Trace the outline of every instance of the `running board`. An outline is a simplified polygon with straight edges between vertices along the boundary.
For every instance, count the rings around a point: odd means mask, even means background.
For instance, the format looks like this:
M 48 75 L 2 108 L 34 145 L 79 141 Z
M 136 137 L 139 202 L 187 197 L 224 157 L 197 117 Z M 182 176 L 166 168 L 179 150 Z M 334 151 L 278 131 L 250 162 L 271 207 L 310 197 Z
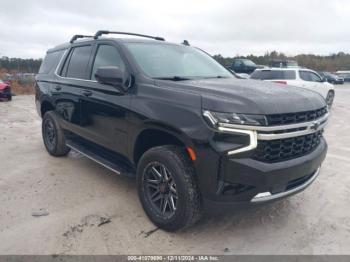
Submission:
M 111 158 L 113 157 L 105 157 L 101 156 L 104 154 L 99 155 L 93 152 L 92 148 L 88 146 L 83 144 L 77 143 L 71 140 L 67 140 L 66 143 L 67 147 L 71 148 L 73 150 L 78 152 L 84 156 L 90 159 L 103 166 L 117 174 L 120 175 L 131 177 L 135 177 L 135 173 L 133 172 L 128 168 L 127 168 L 125 164 L 118 163 L 118 161 L 113 161 Z

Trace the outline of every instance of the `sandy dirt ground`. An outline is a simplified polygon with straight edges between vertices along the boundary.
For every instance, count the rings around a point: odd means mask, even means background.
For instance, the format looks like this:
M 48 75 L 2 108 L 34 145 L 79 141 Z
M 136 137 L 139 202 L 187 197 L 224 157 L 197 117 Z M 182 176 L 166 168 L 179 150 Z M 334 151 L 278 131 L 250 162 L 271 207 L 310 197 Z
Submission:
M 318 178 L 312 185 L 303 192 L 288 199 L 258 208 L 236 212 L 218 217 L 206 217 L 193 227 L 183 232 L 171 233 L 156 230 L 144 213 L 138 199 L 134 180 L 118 176 L 101 166 L 74 152 L 70 153 L 67 157 L 55 158 L 48 155 L 44 148 L 41 137 L 41 121 L 35 110 L 33 96 L 15 96 L 13 101 L 0 103 L 0 254 L 350 254 L 350 86 L 336 86 L 336 97 L 330 121 L 325 134 L 329 145 L 329 151 Z

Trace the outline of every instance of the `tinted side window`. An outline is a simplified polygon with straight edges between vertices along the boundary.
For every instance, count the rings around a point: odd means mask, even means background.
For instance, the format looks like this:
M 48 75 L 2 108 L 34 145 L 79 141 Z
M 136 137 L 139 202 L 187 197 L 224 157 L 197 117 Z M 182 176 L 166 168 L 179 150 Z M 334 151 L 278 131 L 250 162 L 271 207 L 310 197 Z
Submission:
M 81 46 L 79 47 L 75 47 L 71 53 L 69 63 L 67 68 L 66 77 L 82 79 L 88 79 L 86 71 L 90 56 L 92 47 L 90 46 Z
M 321 82 L 322 80 L 318 75 L 312 72 L 308 71 L 299 71 L 300 78 L 305 81 L 316 82 Z
M 234 62 L 234 66 L 237 67 L 238 67 L 242 66 L 242 62 L 239 60 L 238 60 Z
M 60 74 L 58 75 L 62 76 L 66 76 L 68 66 L 69 62 L 72 52 L 72 51 L 71 49 L 65 60 L 63 68 L 62 67 Z
M 299 71 L 300 78 L 305 81 L 312 81 L 310 79 L 309 72 L 305 71 Z
M 254 71 L 251 76 L 251 79 L 272 80 L 277 79 L 292 80 L 296 78 L 296 75 L 294 70 L 257 70 L 259 71 Z
M 95 80 L 95 74 L 97 70 L 99 67 L 110 66 L 115 66 L 122 70 L 123 71 L 125 70 L 125 66 L 122 59 L 119 54 L 118 50 L 114 47 L 109 45 L 100 45 L 98 48 L 93 66 L 91 77 L 91 79 Z
M 48 74 L 54 72 L 65 50 L 54 51 L 56 52 L 47 53 L 41 65 L 39 70 L 39 74 Z
M 281 71 L 283 74 L 283 78 L 280 79 L 283 79 L 292 80 L 296 79 L 296 72 L 293 70 L 284 70 L 286 71 Z
M 318 75 L 312 72 L 309 72 L 311 81 L 316 82 L 321 82 L 322 80 Z

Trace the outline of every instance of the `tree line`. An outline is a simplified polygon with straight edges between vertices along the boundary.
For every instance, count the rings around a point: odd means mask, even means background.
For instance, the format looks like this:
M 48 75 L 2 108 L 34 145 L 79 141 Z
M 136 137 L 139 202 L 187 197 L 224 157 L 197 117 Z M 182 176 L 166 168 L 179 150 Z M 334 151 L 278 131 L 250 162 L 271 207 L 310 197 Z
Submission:
M 25 73 L 38 73 L 42 60 L 43 59 L 34 59 L 30 58 L 30 59 L 15 58 L 11 58 L 4 56 L 0 58 L 0 68 L 2 71 L 6 71 L 10 73 L 12 72 Z
M 302 54 L 295 56 L 286 56 L 285 54 L 275 51 L 270 52 L 266 52 L 263 56 L 257 56 L 252 54 L 247 56 L 225 57 L 219 54 L 213 56 L 218 62 L 225 66 L 230 66 L 234 58 L 246 58 L 251 60 L 259 65 L 268 65 L 271 60 L 277 59 L 290 60 L 294 60 L 298 62 L 299 66 L 301 66 L 319 71 L 325 71 L 334 72 L 340 70 L 350 70 L 350 55 L 343 52 L 338 53 L 325 56 L 308 54 Z
M 252 54 L 247 56 L 225 57 L 219 54 L 212 56 L 220 63 L 225 66 L 231 66 L 233 58 L 246 58 L 251 60 L 257 64 L 262 65 L 268 65 L 271 60 L 276 59 L 287 59 L 296 60 L 300 66 L 316 70 L 328 71 L 332 72 L 340 70 L 350 70 L 350 55 L 343 52 L 326 56 L 307 54 L 302 54 L 295 56 L 286 56 L 285 54 L 275 51 L 270 52 L 266 52 L 264 55 L 258 56 Z M 4 56 L 0 58 L 0 70 L 4 70 L 10 73 L 12 72 L 27 73 L 37 73 L 39 70 L 42 60 L 43 59 L 33 59 L 11 58 Z

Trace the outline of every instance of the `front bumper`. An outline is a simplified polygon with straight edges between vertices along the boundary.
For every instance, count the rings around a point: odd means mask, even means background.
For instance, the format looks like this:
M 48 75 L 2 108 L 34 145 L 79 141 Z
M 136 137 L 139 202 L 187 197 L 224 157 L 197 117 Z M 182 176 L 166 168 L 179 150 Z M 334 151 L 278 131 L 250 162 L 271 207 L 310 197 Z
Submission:
M 272 163 L 265 163 L 249 158 L 235 158 L 227 157 L 222 160 L 220 166 L 220 172 L 218 176 L 218 182 L 215 189 L 215 194 L 213 187 L 203 194 L 203 198 L 204 206 L 207 211 L 216 213 L 229 210 L 257 205 L 274 201 L 300 192 L 309 186 L 318 176 L 320 167 L 326 155 L 327 149 L 327 145 L 323 137 L 320 143 L 314 151 L 304 156 L 282 162 Z
M 295 193 L 299 192 L 303 190 L 311 184 L 317 177 L 319 175 L 320 167 L 311 175 L 306 177 L 303 182 L 298 185 L 295 185 L 294 187 L 286 189 L 286 190 L 279 193 L 272 194 L 268 191 L 257 194 L 254 198 L 251 199 L 251 202 L 256 203 L 261 203 L 270 201 L 286 197 Z
M 344 80 L 335 80 L 335 84 L 344 84 Z

